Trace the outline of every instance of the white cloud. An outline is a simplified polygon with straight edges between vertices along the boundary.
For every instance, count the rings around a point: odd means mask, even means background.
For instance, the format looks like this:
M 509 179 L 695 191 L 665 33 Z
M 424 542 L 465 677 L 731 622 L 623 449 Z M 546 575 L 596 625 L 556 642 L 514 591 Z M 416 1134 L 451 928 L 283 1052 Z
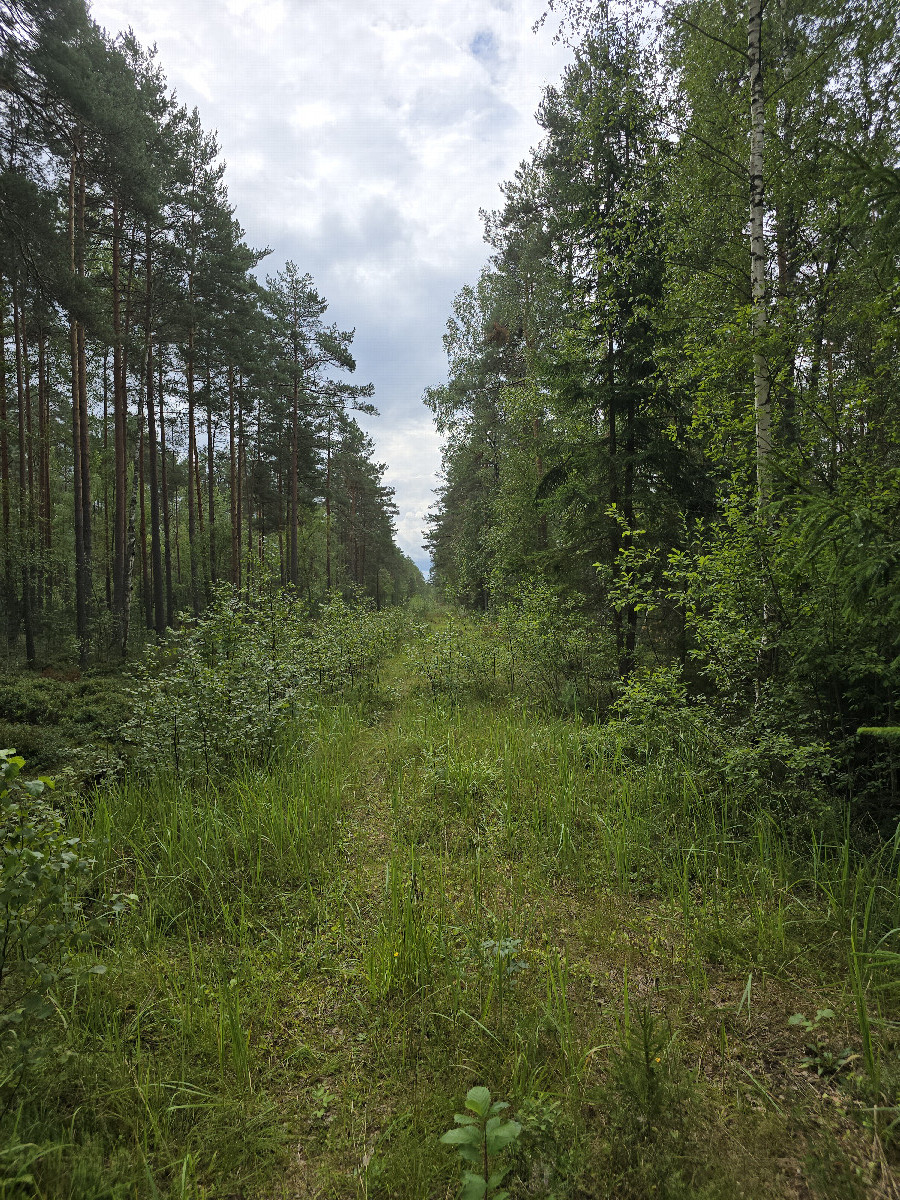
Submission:
M 260 270 L 273 274 L 288 257 L 312 273 L 338 324 L 355 329 L 360 379 L 373 381 L 382 418 L 370 428 L 397 492 L 400 543 L 422 563 L 421 529 L 439 461 L 439 444 L 420 401 L 423 389 L 445 376 L 441 338 L 454 293 L 476 275 L 486 256 L 478 210 L 500 204 L 499 184 L 510 176 L 540 134 L 532 119 L 544 84 L 558 78 L 567 56 L 547 27 L 536 37 L 531 28 L 545 7 L 540 0 L 368 0 L 223 0 L 92 0 L 94 18 L 113 32 L 130 26 L 144 45 L 157 44 L 163 69 L 183 104 L 198 105 L 205 128 L 217 129 L 228 166 L 229 193 L 250 244 L 274 248 Z

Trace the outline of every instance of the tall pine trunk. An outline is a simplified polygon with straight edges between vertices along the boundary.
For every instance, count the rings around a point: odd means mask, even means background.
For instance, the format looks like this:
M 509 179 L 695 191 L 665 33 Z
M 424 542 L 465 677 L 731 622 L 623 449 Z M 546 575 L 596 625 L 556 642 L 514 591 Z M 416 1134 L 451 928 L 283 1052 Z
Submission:
M 113 607 L 118 616 L 123 636 L 126 622 L 125 605 L 125 585 L 128 509 L 127 468 L 127 418 L 124 380 L 120 288 L 122 223 L 117 196 L 113 199 L 112 266 L 113 368 L 114 476 L 114 522 Z
M 142 475 L 140 462 L 143 444 L 144 409 L 143 402 L 143 389 L 138 387 L 138 435 L 135 440 L 135 452 L 133 457 L 131 486 L 127 512 L 126 537 L 126 549 L 123 582 L 123 613 L 121 627 L 121 654 L 123 661 L 127 658 L 130 629 L 130 621 L 136 545 L 136 523 L 138 492 Z M 146 362 L 142 363 L 141 378 L 145 376 Z
M 289 580 L 296 587 L 299 581 L 298 560 L 298 462 L 299 384 L 297 364 L 295 362 L 293 384 L 291 454 L 290 463 L 289 566 Z
M 229 406 L 229 490 L 230 512 L 230 546 L 231 580 L 233 585 L 238 586 L 240 582 L 240 540 L 238 516 L 240 500 L 237 477 L 235 410 L 235 381 L 233 364 L 229 364 L 228 371 Z
M 214 432 L 211 402 L 211 374 L 207 357 L 206 385 L 207 391 L 206 426 L 207 430 L 207 492 L 209 531 L 209 580 L 214 584 L 217 580 L 216 553 L 215 491 L 214 454 Z

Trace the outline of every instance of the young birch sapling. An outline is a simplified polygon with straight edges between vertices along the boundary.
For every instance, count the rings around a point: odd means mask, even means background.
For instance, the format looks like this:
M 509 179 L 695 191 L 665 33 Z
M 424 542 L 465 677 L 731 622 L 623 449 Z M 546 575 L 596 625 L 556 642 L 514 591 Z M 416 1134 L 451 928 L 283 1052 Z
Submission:
M 467 1112 L 454 1114 L 456 1126 L 443 1135 L 440 1142 L 456 1147 L 462 1160 L 479 1168 L 478 1173 L 464 1169 L 460 1196 L 462 1200 L 505 1200 L 509 1192 L 499 1189 L 510 1167 L 492 1169 L 493 1160 L 514 1142 L 522 1132 L 519 1122 L 505 1119 L 498 1114 L 509 1108 L 508 1103 L 499 1101 L 492 1103 L 489 1089 L 479 1086 L 468 1090 L 465 1102 Z

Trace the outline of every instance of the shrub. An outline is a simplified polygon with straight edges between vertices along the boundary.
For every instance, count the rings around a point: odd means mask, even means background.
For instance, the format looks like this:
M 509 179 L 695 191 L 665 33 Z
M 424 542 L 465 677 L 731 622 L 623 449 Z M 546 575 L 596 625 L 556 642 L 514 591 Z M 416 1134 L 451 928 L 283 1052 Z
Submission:
M 133 711 L 128 730 L 138 766 L 151 771 L 170 764 L 181 777 L 212 776 L 228 768 L 236 759 L 265 760 L 289 725 L 303 726 L 318 697 L 373 687 L 378 667 L 397 640 L 403 617 L 394 610 L 378 615 L 365 605 L 350 605 L 334 593 L 322 607 L 317 621 L 292 590 L 265 584 L 248 596 L 229 585 L 221 585 L 205 615 L 172 632 L 162 647 L 149 648 L 137 670 L 132 695 Z

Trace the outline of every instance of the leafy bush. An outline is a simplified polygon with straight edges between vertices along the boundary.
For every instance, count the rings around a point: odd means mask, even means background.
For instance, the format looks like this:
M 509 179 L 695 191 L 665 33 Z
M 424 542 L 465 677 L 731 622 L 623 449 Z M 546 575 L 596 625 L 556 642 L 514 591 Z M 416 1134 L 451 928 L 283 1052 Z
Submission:
M 307 709 L 311 681 L 305 643 L 298 649 L 308 611 L 290 593 L 274 590 L 246 598 L 229 586 L 221 586 L 205 615 L 172 632 L 161 648 L 149 648 L 136 672 L 136 685 L 133 690 L 134 710 L 129 730 L 139 764 L 152 769 L 169 762 L 179 775 L 214 774 L 237 756 L 262 757 L 287 718 L 301 718 Z
M 149 648 L 136 672 L 129 735 L 138 765 L 152 771 L 167 763 L 182 777 L 217 774 L 239 758 L 265 760 L 288 725 L 302 726 L 319 697 L 373 685 L 380 662 L 397 641 L 402 619 L 394 610 L 378 615 L 366 606 L 350 606 L 336 593 L 323 605 L 317 621 L 293 591 L 265 584 L 249 596 L 223 584 L 203 616 L 172 632 L 162 647 Z
M 421 626 L 419 639 L 411 651 L 415 668 L 433 693 L 460 699 L 464 696 L 486 697 L 505 693 L 547 704 L 556 709 L 595 708 L 608 702 L 613 681 L 617 676 L 615 648 L 611 633 L 590 617 L 573 597 L 565 597 L 543 580 L 521 586 L 514 597 L 494 614 L 483 617 L 455 614 L 436 629 Z
M 392 608 L 377 613 L 362 599 L 351 605 L 337 592 L 333 592 L 320 607 L 317 620 L 310 625 L 308 651 L 310 670 L 320 690 L 324 692 L 342 692 L 348 688 L 370 689 L 376 681 L 378 668 L 397 643 L 406 627 L 406 618 L 402 609 Z
M 447 622 L 434 629 L 424 626 L 419 627 L 418 636 L 411 646 L 409 653 L 413 668 L 434 695 L 444 695 L 456 702 L 466 696 L 487 696 L 504 687 L 508 669 L 504 648 L 491 639 L 489 626 L 484 620 L 452 614 Z
M 689 774 L 693 782 L 712 792 L 726 792 L 747 811 L 763 807 L 794 819 L 823 817 L 828 810 L 826 786 L 833 765 L 827 745 L 817 742 L 801 727 L 788 733 L 772 727 L 766 706 L 746 714 L 743 721 L 728 721 L 728 713 L 705 697 L 690 697 L 682 669 L 677 665 L 636 672 L 622 683 L 619 697 L 611 709 L 611 719 L 602 727 L 584 734 L 586 748 L 621 755 L 638 765 Z
M 618 674 L 615 643 L 610 631 L 582 608 L 576 596 L 564 596 L 545 581 L 539 580 L 520 587 L 513 600 L 498 611 L 497 634 L 507 651 L 510 676 L 514 687 L 527 696 L 564 708 L 597 708 L 609 699 L 611 687 Z

